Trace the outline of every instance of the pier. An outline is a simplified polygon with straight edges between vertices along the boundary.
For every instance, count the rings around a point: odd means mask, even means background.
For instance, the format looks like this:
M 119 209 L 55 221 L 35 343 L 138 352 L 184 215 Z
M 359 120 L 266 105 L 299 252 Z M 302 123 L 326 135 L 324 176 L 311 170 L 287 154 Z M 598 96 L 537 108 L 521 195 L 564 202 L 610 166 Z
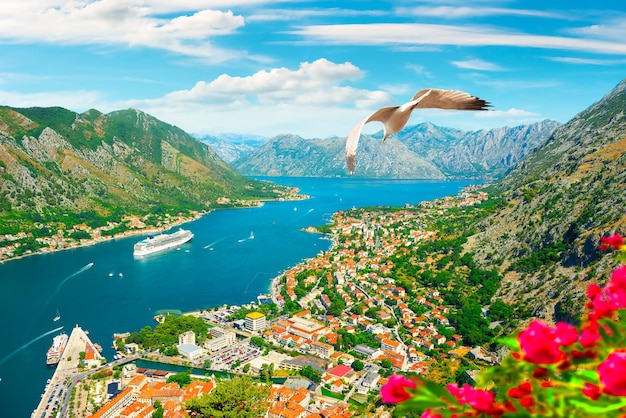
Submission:
M 79 366 L 81 361 L 92 364 L 100 364 L 103 358 L 88 337 L 86 332 L 77 325 L 70 334 L 69 339 L 54 373 L 47 383 L 38 406 L 31 415 L 32 418 L 45 418 L 52 417 L 55 410 L 58 411 L 56 416 L 66 416 L 66 414 L 73 386 L 83 378 L 96 371 L 92 369 L 83 372 Z M 81 352 L 86 354 L 84 360 L 81 360 Z

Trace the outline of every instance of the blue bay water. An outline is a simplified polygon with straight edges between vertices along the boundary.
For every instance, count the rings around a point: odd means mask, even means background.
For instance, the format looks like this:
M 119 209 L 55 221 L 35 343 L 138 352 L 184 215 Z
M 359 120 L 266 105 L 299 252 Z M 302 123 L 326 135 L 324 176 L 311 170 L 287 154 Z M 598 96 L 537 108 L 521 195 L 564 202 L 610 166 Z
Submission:
M 268 202 L 261 208 L 215 211 L 182 227 L 195 233 L 193 241 L 175 249 L 135 260 L 131 248 L 142 237 L 136 236 L 110 241 L 91 246 L 48 254 L 33 256 L 0 264 L 0 416 L 5 417 L 28 417 L 37 404 L 46 382 L 53 372 L 45 363 L 45 354 L 58 327 L 63 326 L 67 334 L 77 324 L 89 332 L 90 338 L 103 346 L 105 356 L 110 359 L 114 353 L 111 347 L 113 333 L 139 330 L 146 325 L 154 326 L 153 316 L 161 309 L 195 310 L 227 304 L 242 304 L 256 300 L 257 295 L 267 292 L 272 278 L 301 261 L 328 249 L 330 242 L 317 235 L 301 232 L 302 228 L 328 223 L 333 212 L 354 207 L 413 204 L 453 194 L 472 183 L 468 181 L 431 181 L 343 178 L 266 178 L 276 183 L 298 187 L 312 198 L 300 201 Z M 61 319 L 54 323 L 58 308 Z

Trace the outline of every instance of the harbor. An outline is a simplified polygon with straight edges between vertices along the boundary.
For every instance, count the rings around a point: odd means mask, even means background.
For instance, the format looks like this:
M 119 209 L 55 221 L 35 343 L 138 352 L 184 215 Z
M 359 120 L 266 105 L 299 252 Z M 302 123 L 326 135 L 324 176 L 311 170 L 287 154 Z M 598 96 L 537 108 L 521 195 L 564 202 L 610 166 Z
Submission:
M 95 245 L 15 260 L 0 265 L 1 284 L 0 305 L 7 325 L 0 330 L 0 338 L 4 343 L 0 350 L 0 399 L 3 404 L 3 417 L 28 417 L 40 401 L 46 381 L 51 378 L 55 370 L 45 365 L 46 353 L 62 325 L 68 336 L 76 322 L 89 331 L 88 337 L 95 343 L 101 342 L 106 359 L 113 359 L 115 352 L 107 343 L 115 332 L 136 331 L 147 325 L 154 325 L 154 316 L 164 309 L 187 312 L 227 305 L 241 305 L 257 299 L 259 294 L 270 294 L 272 279 L 282 272 L 330 247 L 329 240 L 320 240 L 318 235 L 300 232 L 306 226 L 325 224 L 335 211 L 356 206 L 383 204 L 401 204 L 415 200 L 431 199 L 456 192 L 468 182 L 430 182 L 378 181 L 350 179 L 293 179 L 290 184 L 301 186 L 304 192 L 314 194 L 317 198 L 296 202 L 272 202 L 254 210 L 231 210 L 215 211 L 186 225 L 195 237 L 179 251 L 174 249 L 139 258 L 132 257 L 133 247 L 140 239 L 136 236 L 107 241 Z M 249 237 L 254 230 L 254 239 L 239 243 L 239 239 Z M 61 318 L 55 322 L 58 307 Z
M 40 401 L 37 407 L 31 415 L 32 418 L 45 418 L 52 417 L 56 411 L 56 416 L 66 416 L 71 395 L 72 387 L 88 374 L 90 371 L 85 372 L 82 370 L 90 370 L 91 365 L 100 365 L 103 358 L 84 330 L 77 325 L 73 328 L 66 345 L 60 357 L 53 376 L 48 380 Z

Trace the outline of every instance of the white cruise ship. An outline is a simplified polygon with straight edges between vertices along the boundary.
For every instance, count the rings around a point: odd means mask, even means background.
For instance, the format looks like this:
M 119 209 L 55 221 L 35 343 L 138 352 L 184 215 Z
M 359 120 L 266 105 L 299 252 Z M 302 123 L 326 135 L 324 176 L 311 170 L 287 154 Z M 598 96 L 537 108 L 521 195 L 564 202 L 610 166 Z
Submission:
M 46 357 L 46 364 L 50 366 L 54 366 L 58 364 L 60 360 L 68 341 L 68 335 L 64 333 L 54 336 L 52 346 L 48 349 Z
M 191 240 L 194 236 L 191 231 L 181 229 L 176 232 L 171 234 L 162 234 L 155 236 L 151 236 L 135 244 L 133 255 L 137 256 L 141 256 L 164 250 L 178 246 Z

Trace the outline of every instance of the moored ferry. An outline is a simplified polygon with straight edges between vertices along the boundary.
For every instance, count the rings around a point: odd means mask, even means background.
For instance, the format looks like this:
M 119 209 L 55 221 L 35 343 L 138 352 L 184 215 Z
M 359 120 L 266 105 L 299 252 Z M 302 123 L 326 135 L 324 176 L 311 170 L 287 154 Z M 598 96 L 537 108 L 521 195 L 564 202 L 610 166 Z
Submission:
M 137 256 L 141 256 L 175 247 L 191 240 L 194 236 L 192 232 L 188 230 L 179 229 L 179 230 L 171 234 L 162 234 L 155 236 L 151 236 L 135 244 L 133 255 Z
M 58 364 L 62 356 L 68 341 L 69 336 L 65 333 L 61 333 L 53 338 L 53 342 L 50 348 L 48 349 L 46 357 L 46 364 L 49 366 L 54 366 Z

